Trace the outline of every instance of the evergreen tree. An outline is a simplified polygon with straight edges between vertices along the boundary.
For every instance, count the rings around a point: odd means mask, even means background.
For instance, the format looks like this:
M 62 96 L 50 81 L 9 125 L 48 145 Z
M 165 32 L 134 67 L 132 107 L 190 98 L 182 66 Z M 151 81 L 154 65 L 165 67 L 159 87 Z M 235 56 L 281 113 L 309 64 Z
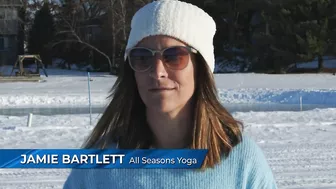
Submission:
M 282 1 L 278 0 L 277 3 L 272 5 L 264 11 L 264 19 L 270 26 L 270 34 L 258 33 L 258 49 L 260 46 L 260 40 L 264 39 L 263 44 L 269 47 L 273 62 L 273 68 L 278 71 L 297 61 L 310 61 L 318 57 L 319 69 L 323 69 L 323 58 L 332 46 L 331 39 L 334 34 L 332 30 L 333 25 L 329 25 L 329 20 L 335 16 L 335 1 L 331 0 L 312 0 L 300 1 L 302 0 Z
M 270 69 L 277 73 L 282 73 L 287 66 L 293 63 L 298 59 L 297 52 L 298 48 L 297 47 L 295 26 L 297 25 L 296 15 L 290 10 L 298 4 L 300 0 L 296 1 L 285 1 L 274 1 L 269 3 L 267 9 L 262 10 L 261 14 L 264 22 L 267 24 L 268 28 L 267 32 L 260 32 L 255 34 L 254 38 L 256 42 L 255 46 L 258 51 L 259 57 L 266 59 L 267 64 L 266 68 Z
M 31 29 L 29 33 L 28 46 L 28 52 L 31 54 L 40 54 L 43 61 L 45 65 L 51 64 L 51 55 L 49 47 L 50 43 L 53 39 L 55 33 L 55 29 L 53 16 L 50 11 L 49 4 L 46 0 L 41 9 L 36 12 L 35 15 L 34 21 Z
M 216 56 L 223 57 L 227 60 L 245 64 L 245 59 L 248 59 L 250 55 L 248 49 L 251 43 L 250 36 L 250 22 L 255 9 L 258 5 L 258 0 L 252 0 L 248 1 L 242 0 L 205 0 L 207 1 L 199 0 L 187 0 L 187 2 L 191 3 L 203 9 L 212 16 L 216 23 L 217 27 L 217 31 L 214 40 L 215 52 Z
M 329 22 L 330 32 L 330 47 L 327 52 L 329 54 L 333 56 L 336 56 L 336 16 L 335 16 L 331 18 L 330 18 Z
M 300 46 L 301 52 L 300 57 L 310 60 L 316 58 L 318 59 L 318 68 L 320 72 L 323 68 L 323 56 L 327 55 L 329 51 L 332 46 L 332 39 L 334 35 L 333 30 L 335 26 L 330 24 L 329 20 L 336 17 L 336 0 L 309 0 L 311 1 L 306 1 L 297 7 L 297 11 L 301 13 L 307 20 L 307 22 L 299 23 L 298 27 L 302 29 L 300 34 L 297 35 L 297 39 Z

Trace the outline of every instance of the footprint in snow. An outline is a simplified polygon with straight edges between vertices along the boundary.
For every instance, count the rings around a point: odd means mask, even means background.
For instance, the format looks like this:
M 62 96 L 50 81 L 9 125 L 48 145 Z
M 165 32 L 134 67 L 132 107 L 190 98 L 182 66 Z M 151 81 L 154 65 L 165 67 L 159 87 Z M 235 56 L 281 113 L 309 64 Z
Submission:
M 15 130 L 17 128 L 14 126 L 10 126 L 8 127 L 4 127 L 1 129 L 6 130 Z

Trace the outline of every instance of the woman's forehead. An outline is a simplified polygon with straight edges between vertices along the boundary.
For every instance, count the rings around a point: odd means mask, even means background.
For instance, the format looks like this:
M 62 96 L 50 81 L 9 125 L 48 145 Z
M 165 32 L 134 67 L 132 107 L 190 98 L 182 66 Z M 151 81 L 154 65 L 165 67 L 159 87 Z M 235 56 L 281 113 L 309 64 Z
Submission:
M 172 46 L 186 46 L 185 43 L 184 43 L 179 40 L 172 37 L 161 35 L 157 35 L 155 36 L 150 36 L 143 39 L 135 46 L 140 47 L 146 47 L 152 49 L 163 49 Z

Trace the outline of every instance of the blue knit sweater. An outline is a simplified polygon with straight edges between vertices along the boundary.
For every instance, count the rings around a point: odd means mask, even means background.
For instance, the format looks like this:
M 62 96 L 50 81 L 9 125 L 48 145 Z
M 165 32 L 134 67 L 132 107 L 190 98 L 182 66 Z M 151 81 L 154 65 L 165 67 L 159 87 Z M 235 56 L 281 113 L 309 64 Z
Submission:
M 244 135 L 242 142 L 235 147 L 227 158 L 223 159 L 221 163 L 214 168 L 210 168 L 204 171 L 200 171 L 185 169 L 98 169 L 73 169 L 71 172 L 64 185 L 64 189 L 175 189 L 262 189 L 276 189 L 277 187 L 271 170 L 261 150 L 253 140 Z

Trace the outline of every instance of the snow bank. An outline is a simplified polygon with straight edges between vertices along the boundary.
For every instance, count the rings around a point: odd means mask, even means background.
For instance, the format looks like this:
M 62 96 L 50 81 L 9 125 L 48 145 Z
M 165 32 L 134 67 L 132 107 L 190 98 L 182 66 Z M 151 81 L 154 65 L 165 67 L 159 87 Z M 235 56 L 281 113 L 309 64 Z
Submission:
M 302 103 L 312 105 L 316 104 L 323 105 L 336 106 L 336 90 L 299 90 L 267 89 L 228 89 L 218 88 L 219 96 L 222 103 L 256 104 L 266 104 L 270 103 L 281 104 L 300 104 L 300 97 L 302 97 Z M 88 98 L 88 94 L 85 93 L 81 94 L 64 93 L 62 94 L 57 93 L 51 94 L 6 94 L 0 95 L 0 101 L 1 107 L 49 107 L 53 106 L 66 107 L 78 107 L 87 106 L 89 103 Z M 108 93 L 99 93 L 95 92 L 91 94 L 91 103 L 96 106 L 105 106 L 108 102 L 108 98 L 107 100 Z
M 300 104 L 300 96 L 302 99 L 302 103 L 306 104 L 334 105 L 336 108 L 336 90 L 306 90 L 302 89 L 296 90 L 290 89 L 288 90 L 280 89 L 224 89 L 219 89 L 219 94 L 220 98 L 223 103 L 266 103 L 289 104 Z

